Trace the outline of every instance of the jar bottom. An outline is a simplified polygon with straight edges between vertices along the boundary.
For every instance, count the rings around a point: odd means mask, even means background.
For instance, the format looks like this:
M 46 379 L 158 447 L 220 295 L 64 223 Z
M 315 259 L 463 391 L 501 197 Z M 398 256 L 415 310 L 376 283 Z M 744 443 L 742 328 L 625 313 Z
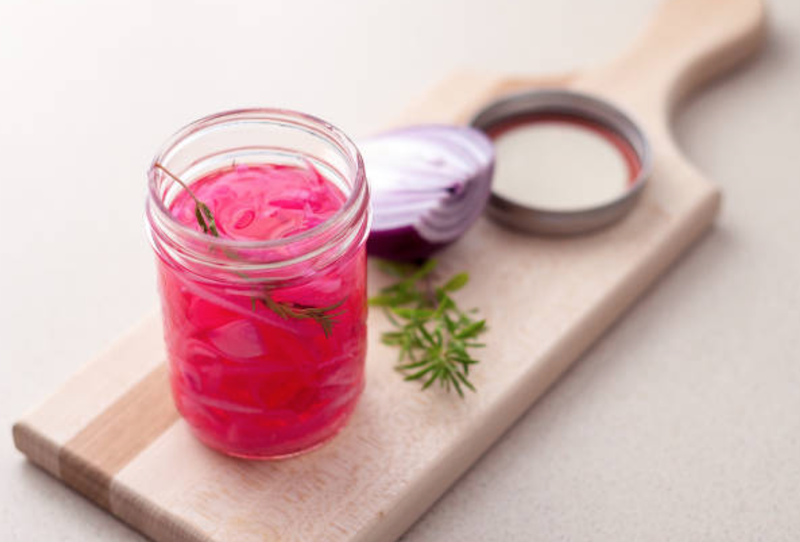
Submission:
M 344 428 L 348 423 L 361 399 L 364 387 L 364 380 L 362 380 L 358 393 L 340 413 L 335 421 L 325 428 L 324 435 L 320 439 L 300 448 L 276 452 L 250 452 L 222 446 L 217 440 L 208 438 L 203 432 L 187 421 L 186 417 L 182 415 L 194 437 L 203 445 L 221 454 L 238 459 L 258 461 L 278 461 L 292 458 L 307 454 L 324 446 L 334 439 Z

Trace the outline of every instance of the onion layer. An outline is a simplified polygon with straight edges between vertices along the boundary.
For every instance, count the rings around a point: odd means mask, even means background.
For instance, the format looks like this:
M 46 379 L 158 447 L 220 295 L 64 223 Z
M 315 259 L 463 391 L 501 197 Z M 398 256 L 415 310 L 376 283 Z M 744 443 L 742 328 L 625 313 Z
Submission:
M 494 168 L 494 151 L 492 143 L 486 135 L 474 128 L 446 125 L 420 125 L 390 131 L 363 141 L 359 146 L 364 160 L 371 193 L 373 220 L 367 247 L 370 254 L 388 259 L 410 261 L 423 259 L 461 237 L 480 215 L 488 200 Z

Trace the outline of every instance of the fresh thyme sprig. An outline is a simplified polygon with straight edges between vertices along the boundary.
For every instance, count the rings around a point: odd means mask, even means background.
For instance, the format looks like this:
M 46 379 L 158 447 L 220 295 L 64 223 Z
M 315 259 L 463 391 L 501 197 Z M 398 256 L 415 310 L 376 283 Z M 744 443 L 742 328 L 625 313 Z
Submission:
M 463 387 L 476 391 L 469 379 L 470 366 L 479 362 L 470 353 L 471 349 L 483 347 L 476 339 L 486 328 L 485 319 L 474 319 L 471 315 L 475 311 L 464 311 L 459 308 L 450 294 L 462 288 L 468 283 L 469 277 L 467 273 L 457 273 L 441 286 L 434 287 L 432 274 L 438 263 L 431 258 L 419 267 L 403 264 L 381 262 L 380 266 L 386 272 L 401 280 L 381 290 L 380 294 L 370 299 L 370 305 L 382 307 L 396 330 L 382 333 L 382 342 L 400 349 L 396 368 L 405 375 L 404 379 L 410 381 L 418 380 L 423 382 L 422 389 L 426 389 L 436 382 L 447 391 L 454 389 L 460 397 L 464 397 Z
M 258 302 L 284 320 L 293 319 L 312 319 L 320 325 L 326 338 L 330 337 L 333 327 L 337 322 L 336 317 L 344 313 L 344 310 L 336 311 L 346 301 L 346 297 L 331 306 L 318 308 L 296 303 L 277 301 L 270 294 L 271 287 L 265 286 L 261 296 L 251 296 L 251 309 L 255 311 Z M 203 232 L 214 237 L 220 237 L 214 216 L 210 208 L 196 196 L 186 183 L 159 163 L 155 163 L 154 167 L 162 171 L 181 186 L 195 202 L 195 217 Z M 241 259 L 234 251 L 225 249 L 225 255 L 234 260 Z M 250 276 L 242 272 L 235 273 L 242 278 L 249 280 Z

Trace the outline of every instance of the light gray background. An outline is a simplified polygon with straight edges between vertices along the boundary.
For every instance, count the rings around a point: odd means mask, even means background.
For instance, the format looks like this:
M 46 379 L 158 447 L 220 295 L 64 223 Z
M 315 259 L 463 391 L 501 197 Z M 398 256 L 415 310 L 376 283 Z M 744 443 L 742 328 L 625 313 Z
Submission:
M 178 127 L 209 112 L 249 105 L 281 105 L 322 115 L 356 137 L 377 129 L 438 78 L 458 67 L 522 73 L 560 71 L 599 61 L 620 50 L 656 4 L 656 0 L 597 0 L 446 2 L 425 1 L 250 2 L 47 2 L 4 0 L 0 5 L 0 229 L 0 423 L 8 436 L 0 441 L 0 538 L 5 541 L 137 541 L 143 538 L 24 461 L 11 444 L 9 427 L 16 418 L 59 386 L 77 367 L 157 304 L 151 257 L 143 232 L 142 209 L 146 168 L 157 146 Z M 722 185 L 726 196 L 718 227 L 682 261 L 406 535 L 404 541 L 627 540 L 800 540 L 800 43 L 800 1 L 770 1 L 772 32 L 762 57 L 687 102 L 675 124 L 679 141 L 698 167 Z

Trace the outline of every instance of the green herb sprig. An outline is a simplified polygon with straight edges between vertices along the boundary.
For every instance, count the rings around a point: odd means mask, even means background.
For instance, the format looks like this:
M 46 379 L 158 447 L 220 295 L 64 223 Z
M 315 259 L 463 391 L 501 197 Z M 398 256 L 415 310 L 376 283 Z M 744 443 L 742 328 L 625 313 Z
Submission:
M 181 186 L 195 202 L 195 215 L 198 223 L 204 233 L 209 234 L 215 237 L 220 237 L 213 214 L 209 207 L 204 203 L 198 199 L 194 192 L 181 179 L 159 163 L 155 163 L 154 167 L 162 171 Z
M 293 319 L 301 320 L 310 318 L 320 325 L 326 338 L 330 338 L 334 325 L 338 322 L 336 317 L 344 313 L 344 309 L 337 311 L 346 300 L 345 298 L 330 306 L 318 308 L 291 302 L 275 301 L 270 293 L 271 287 L 264 287 L 260 296 L 251 296 L 251 308 L 255 312 L 258 302 L 284 320 Z M 198 224 L 204 233 L 218 238 L 220 237 L 214 216 L 210 208 L 196 196 L 186 183 L 159 163 L 155 163 L 154 167 L 163 172 L 181 186 L 195 202 L 195 216 Z M 233 260 L 242 259 L 232 250 L 226 249 L 224 254 Z M 242 278 L 249 279 L 249 275 L 241 272 L 235 273 Z
M 462 311 L 450 295 L 464 287 L 469 281 L 468 273 L 457 273 L 440 286 L 433 286 L 433 273 L 437 265 L 436 260 L 430 259 L 420 266 L 383 262 L 379 263 L 383 271 L 399 279 L 396 283 L 381 290 L 380 294 L 370 299 L 369 305 L 383 307 L 388 318 L 395 329 L 382 334 L 382 343 L 400 348 L 396 369 L 405 375 L 404 379 L 408 381 L 421 381 L 423 390 L 428 388 L 436 382 L 447 391 L 454 389 L 463 399 L 465 389 L 477 391 L 469 379 L 470 367 L 478 362 L 469 351 L 484 346 L 475 339 L 486 330 L 486 320 L 473 318 L 474 311 Z
M 315 307 L 294 303 L 277 302 L 270 296 L 268 291 L 265 290 L 262 297 L 257 298 L 257 301 L 262 303 L 265 307 L 272 311 L 284 320 L 293 319 L 311 319 L 318 323 L 322 328 L 325 336 L 329 337 L 335 324 L 338 323 L 336 317 L 344 313 L 344 310 L 337 310 L 347 300 L 345 298 L 327 307 Z

